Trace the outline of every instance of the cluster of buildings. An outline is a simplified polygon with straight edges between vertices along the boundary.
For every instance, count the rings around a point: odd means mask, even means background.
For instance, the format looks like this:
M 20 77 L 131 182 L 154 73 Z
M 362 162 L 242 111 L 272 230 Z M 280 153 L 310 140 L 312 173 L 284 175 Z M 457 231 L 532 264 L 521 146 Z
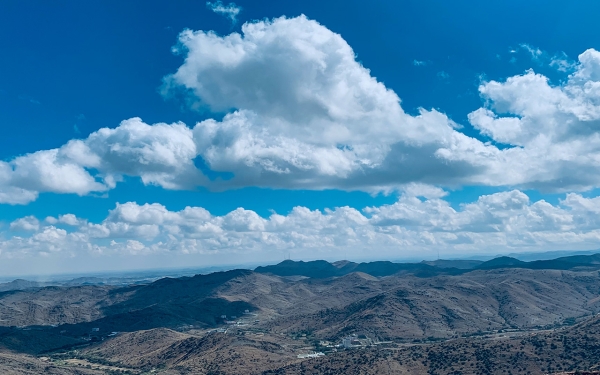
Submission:
M 217 329 L 210 330 L 209 333 L 222 333 L 226 334 L 228 330 L 227 328 L 215 328 Z
M 238 318 L 237 316 L 233 315 L 228 318 L 227 315 L 224 314 L 219 317 L 223 320 L 223 323 L 230 325 L 243 326 L 248 324 L 248 322 L 247 321 L 237 320 Z M 251 315 L 256 316 L 256 314 L 250 313 L 249 310 L 244 310 L 247 311 L 243 314 L 247 315 Z M 261 321 L 257 320 L 253 320 L 253 324 L 257 324 Z
M 360 348 L 370 346 L 374 346 L 386 344 L 392 344 L 392 341 L 377 341 L 363 334 L 352 334 L 341 339 L 341 342 L 338 344 L 334 344 L 328 341 L 320 341 L 319 346 L 328 348 L 334 351 L 338 349 L 347 349 Z
M 339 344 L 335 344 L 328 341 L 320 341 L 318 346 L 328 348 L 328 349 L 324 351 L 338 351 L 338 349 L 350 349 L 361 348 L 380 344 L 380 342 L 375 342 L 370 338 L 365 335 L 352 334 L 343 338 Z M 307 354 L 298 354 L 298 358 L 304 359 L 307 358 L 315 358 L 326 355 L 322 352 L 312 352 Z
M 374 345 L 374 341 L 365 335 L 358 335 L 354 334 L 343 338 L 340 346 L 346 349 L 356 348 L 361 347 Z

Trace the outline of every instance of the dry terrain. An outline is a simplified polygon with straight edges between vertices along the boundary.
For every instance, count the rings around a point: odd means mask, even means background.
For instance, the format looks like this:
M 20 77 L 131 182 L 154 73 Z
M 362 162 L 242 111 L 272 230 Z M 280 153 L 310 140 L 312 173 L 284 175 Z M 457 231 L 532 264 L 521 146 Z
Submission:
M 57 375 L 95 375 L 106 374 L 106 371 L 98 371 L 79 366 L 67 366 L 57 365 L 50 362 L 45 358 L 38 358 L 26 355 L 0 351 L 0 374 L 7 375 L 38 375 L 42 374 Z
M 429 338 L 448 338 L 493 330 L 514 328 L 529 329 L 561 324 L 565 319 L 589 315 L 600 311 L 600 285 L 597 272 L 580 272 L 549 270 L 510 269 L 506 270 L 477 271 L 459 276 L 441 276 L 433 278 L 417 278 L 413 277 L 385 278 L 380 281 L 380 292 L 341 307 L 323 309 L 311 314 L 295 314 L 291 311 L 284 316 L 267 323 L 270 329 L 280 332 L 309 332 L 316 336 L 331 339 L 355 332 L 365 332 L 383 339 L 406 340 Z M 378 282 L 365 281 L 365 285 Z M 344 277 L 335 280 L 342 283 Z M 370 285 L 371 290 L 377 289 Z
M 415 345 L 388 350 L 371 349 L 361 350 L 351 350 L 333 355 L 289 365 L 278 370 L 265 372 L 267 374 L 431 374 L 446 375 L 455 374 L 539 374 L 580 371 L 598 368 L 600 361 L 600 318 L 594 317 L 573 327 L 546 332 L 530 333 L 520 337 L 504 338 L 457 339 L 435 344 Z
M 537 374 L 596 369 L 600 362 L 600 317 L 600 281 L 598 256 L 580 256 L 562 260 L 523 262 L 504 257 L 485 262 L 449 261 L 399 265 L 387 261 L 359 264 L 348 262 L 287 262 L 258 271 L 238 270 L 177 278 L 164 278 L 148 284 L 122 287 L 104 285 L 32 287 L 0 293 L 0 373 L 15 374 L 45 373 L 66 374 L 126 373 L 201 374 L 377 374 L 383 373 L 440 374 Z M 332 277 L 316 277 L 323 271 L 340 274 Z
M 313 359 L 298 359 L 296 353 L 303 352 L 301 343 L 271 335 L 264 336 L 215 333 L 196 335 L 187 334 L 161 329 L 124 334 L 116 338 L 75 353 L 66 353 L 55 356 L 55 363 L 65 363 L 64 356 L 100 366 L 125 369 L 135 374 L 150 371 L 166 374 L 366 374 L 541 374 L 594 369 L 600 364 L 600 317 L 592 317 L 574 326 L 544 331 L 498 334 L 475 338 L 453 339 L 436 343 L 392 345 L 343 350 Z

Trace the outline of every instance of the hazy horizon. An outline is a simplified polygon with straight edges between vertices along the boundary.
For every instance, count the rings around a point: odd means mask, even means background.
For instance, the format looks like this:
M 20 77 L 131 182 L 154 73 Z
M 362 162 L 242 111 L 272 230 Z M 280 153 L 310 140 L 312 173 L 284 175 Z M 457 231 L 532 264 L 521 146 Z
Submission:
M 523 261 L 546 260 L 575 255 L 590 255 L 600 253 L 600 249 L 592 250 L 562 250 L 515 253 L 501 253 L 492 255 L 486 254 L 472 255 L 463 257 L 459 256 L 449 256 L 445 258 L 421 258 L 417 257 L 411 258 L 363 258 L 357 259 L 329 258 L 294 259 L 290 258 L 267 260 L 256 262 L 234 263 L 214 263 L 203 265 L 176 265 L 160 267 L 120 268 L 113 268 L 85 270 L 66 272 L 42 272 L 28 271 L 28 273 L 17 273 L 4 272 L 0 278 L 0 283 L 12 281 L 18 279 L 24 279 L 30 281 L 62 281 L 74 279 L 80 277 L 131 277 L 149 275 L 160 277 L 174 277 L 189 276 L 236 269 L 246 269 L 253 270 L 257 267 L 277 264 L 286 260 L 308 262 L 322 260 L 332 263 L 343 261 L 348 261 L 358 263 L 363 263 L 382 261 L 389 261 L 395 263 L 417 263 L 426 261 L 445 260 L 474 260 L 485 261 L 504 256 L 514 257 Z M 44 270 L 48 270 L 47 264 Z

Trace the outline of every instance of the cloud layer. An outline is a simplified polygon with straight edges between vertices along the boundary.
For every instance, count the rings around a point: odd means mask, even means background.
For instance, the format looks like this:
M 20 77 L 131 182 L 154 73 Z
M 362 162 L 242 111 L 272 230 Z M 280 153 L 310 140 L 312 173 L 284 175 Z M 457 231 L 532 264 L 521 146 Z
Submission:
M 348 207 L 322 211 L 298 207 L 285 215 L 274 213 L 266 219 L 252 211 L 239 208 L 223 216 L 216 216 L 201 207 L 187 207 L 180 211 L 171 211 L 161 204 L 138 204 L 131 202 L 116 205 L 102 222 L 93 223 L 70 214 L 41 220 L 31 217 L 25 217 L 14 221 L 0 232 L 0 256 L 5 258 L 56 254 L 70 256 L 85 254 L 256 254 L 256 260 L 276 257 L 289 252 L 303 259 L 325 257 L 338 259 L 350 253 L 353 257 L 369 257 L 375 248 L 379 257 L 399 258 L 414 255 L 416 250 L 423 258 L 439 252 L 444 255 L 530 251 L 554 249 L 588 249 L 596 247 L 600 239 L 600 198 L 587 198 L 570 192 L 555 206 L 543 200 L 531 202 L 527 195 L 516 189 L 484 196 L 456 210 L 435 192 L 430 192 L 430 198 L 418 198 L 410 191 L 403 194 L 396 203 L 377 207 L 369 207 L 361 211 Z
M 486 142 L 464 135 L 460 126 L 438 111 L 421 109 L 418 116 L 404 113 L 397 95 L 374 77 L 356 60 L 354 52 L 342 37 L 316 22 L 301 16 L 245 23 L 241 32 L 220 36 L 212 32 L 186 30 L 181 33 L 175 51 L 184 57 L 184 62 L 174 74 L 165 77 L 163 91 L 167 95 L 183 90 L 191 107 L 224 114 L 222 118 L 205 120 L 191 128 L 182 123 L 149 125 L 138 118 L 127 119 L 115 128 L 103 128 L 80 140 L 72 140 L 57 149 L 39 151 L 0 162 L 0 203 L 25 204 L 36 199 L 39 193 L 101 194 L 113 188 L 126 176 L 137 176 L 146 184 L 158 185 L 166 189 L 192 189 L 199 186 L 220 190 L 252 186 L 291 189 L 337 189 L 375 192 L 397 190 L 402 191 L 413 184 L 452 187 L 464 185 L 481 185 L 539 189 L 550 191 L 582 191 L 600 186 L 600 52 L 590 49 L 580 55 L 564 82 L 552 85 L 545 76 L 529 71 L 500 82 L 482 82 L 479 90 L 485 105 L 469 114 L 469 123 L 491 142 Z M 228 178 L 209 178 L 196 167 L 200 163 L 215 172 L 227 172 Z

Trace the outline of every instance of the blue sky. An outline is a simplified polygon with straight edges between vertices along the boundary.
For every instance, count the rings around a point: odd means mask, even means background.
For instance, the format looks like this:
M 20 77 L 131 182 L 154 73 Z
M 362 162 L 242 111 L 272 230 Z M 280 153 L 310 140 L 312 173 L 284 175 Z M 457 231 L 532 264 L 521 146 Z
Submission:
M 134 2 L 8 1 L 0 3 L 0 161 L 0 268 L 16 273 L 151 267 L 197 265 L 271 261 L 290 253 L 297 259 L 393 259 L 437 256 L 438 250 L 447 256 L 560 249 L 596 249 L 600 241 L 595 215 L 600 208 L 597 196 L 600 147 L 596 147 L 600 108 L 600 35 L 595 31 L 600 4 L 589 0 L 571 4 L 555 1 L 452 2 L 434 1 L 359 2 L 355 1 L 241 1 L 219 5 L 237 10 L 234 19 L 215 11 L 217 3 L 183 0 Z M 187 207 L 208 212 L 193 219 L 182 211 Z

